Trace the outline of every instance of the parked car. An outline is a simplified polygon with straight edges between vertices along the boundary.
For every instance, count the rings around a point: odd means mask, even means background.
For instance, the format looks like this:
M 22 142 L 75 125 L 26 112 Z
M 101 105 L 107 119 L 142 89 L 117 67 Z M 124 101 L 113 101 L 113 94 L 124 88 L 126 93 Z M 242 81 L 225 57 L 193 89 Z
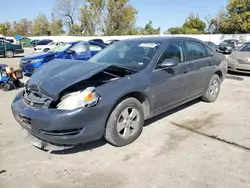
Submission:
M 218 46 L 214 43 L 210 41 L 205 41 L 205 43 L 213 49 L 213 50 L 218 51 Z
M 174 37 L 150 37 L 125 40 L 109 46 L 94 56 L 87 62 L 63 60 L 54 60 L 36 71 L 28 81 L 24 90 L 16 96 L 11 106 L 15 118 L 24 129 L 24 134 L 35 146 L 46 149 L 58 150 L 72 147 L 77 144 L 95 140 L 104 136 L 109 143 L 118 146 L 124 146 L 136 140 L 142 132 L 144 121 L 161 113 L 199 97 L 208 102 L 214 102 L 218 97 L 220 90 L 220 86 L 226 75 L 227 69 L 225 58 L 222 54 L 217 53 L 200 40 L 190 38 Z
M 101 39 L 91 39 L 93 40 L 89 40 L 89 42 L 94 42 L 103 43 L 105 42 Z
M 234 39 L 227 39 L 229 40 L 225 40 L 219 44 L 218 49 L 217 51 L 221 53 L 227 54 L 231 54 L 232 52 L 236 50 L 239 44 L 239 41 Z
M 39 68 L 44 64 L 54 59 L 54 58 L 63 59 L 72 59 L 83 60 L 87 60 L 92 56 L 93 56 L 107 46 L 105 46 L 105 45 L 93 42 L 89 42 L 89 43 L 81 41 L 76 41 L 78 42 L 74 42 L 64 43 L 51 49 L 50 51 L 46 52 L 41 52 L 28 55 L 22 58 L 20 62 L 20 66 L 23 71 L 25 75 L 31 75 L 35 70 Z
M 64 42 L 55 42 L 53 41 L 45 45 L 38 45 L 34 47 L 35 52 L 46 52 L 55 47 L 58 46 Z
M 37 40 L 32 40 L 31 43 L 33 47 L 35 47 L 39 41 L 40 40 L 35 39 Z
M 236 72 L 249 73 L 250 73 L 250 42 L 248 42 L 244 44 L 243 45 L 239 50 L 232 53 L 227 59 L 228 66 L 228 70 Z
M 43 39 L 45 40 L 40 40 L 37 42 L 33 44 L 37 44 L 36 45 L 34 48 L 35 51 L 39 50 L 36 48 L 40 48 L 38 47 L 41 46 L 49 44 L 51 42 L 53 42 L 53 40 L 49 39 Z
M 14 40 L 12 39 L 7 39 L 5 40 L 11 43 L 14 43 Z
M 2 55 L 8 58 L 13 58 L 16 54 L 20 54 L 24 53 L 24 51 L 21 45 L 13 44 L 12 44 L 9 42 L 8 41 L 0 40 L 0 55 Z

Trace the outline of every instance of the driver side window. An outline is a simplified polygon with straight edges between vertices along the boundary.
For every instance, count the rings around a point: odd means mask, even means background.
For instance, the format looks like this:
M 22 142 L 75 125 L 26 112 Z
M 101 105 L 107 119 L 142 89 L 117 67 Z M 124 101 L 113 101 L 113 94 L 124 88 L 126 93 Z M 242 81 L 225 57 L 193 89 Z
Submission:
M 164 52 L 162 54 L 157 64 L 157 65 L 161 64 L 164 60 L 168 59 L 172 59 L 177 61 L 179 63 L 183 63 L 184 61 L 184 46 L 182 42 L 177 42 L 173 43 L 170 43 L 172 44 L 168 45 Z

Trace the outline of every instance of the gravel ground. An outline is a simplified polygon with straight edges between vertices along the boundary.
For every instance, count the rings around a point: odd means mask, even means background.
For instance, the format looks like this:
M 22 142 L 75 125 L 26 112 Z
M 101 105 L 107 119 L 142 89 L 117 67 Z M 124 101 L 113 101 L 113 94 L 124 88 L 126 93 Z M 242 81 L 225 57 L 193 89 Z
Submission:
M 146 122 L 142 135 L 131 145 L 121 148 L 113 147 L 102 140 L 78 146 L 68 151 L 49 154 L 32 146 L 22 136 L 20 127 L 11 116 L 10 104 L 18 91 L 0 92 L 0 188 L 18 188 L 22 187 L 37 188 L 67 188 L 71 187 L 82 188 L 175 188 L 183 187 L 198 188 L 212 187 L 217 188 L 250 188 L 250 104 L 250 76 L 244 75 L 231 75 L 222 85 L 220 96 L 215 103 L 209 104 L 196 100 Z M 10 65 L 16 65 L 20 58 L 7 59 L 0 58 L 0 63 L 6 63 Z M 241 78 L 244 80 L 232 79 L 235 77 Z

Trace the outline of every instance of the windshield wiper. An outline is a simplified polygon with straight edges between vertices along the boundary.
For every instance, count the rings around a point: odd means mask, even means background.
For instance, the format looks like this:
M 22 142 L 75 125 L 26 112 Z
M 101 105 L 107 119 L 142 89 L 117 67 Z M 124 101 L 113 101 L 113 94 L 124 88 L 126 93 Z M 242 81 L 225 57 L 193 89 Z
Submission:
M 119 69 L 123 69 L 130 72 L 138 72 L 138 70 L 126 67 L 125 67 L 118 65 L 113 65 L 112 63 L 112 67 Z

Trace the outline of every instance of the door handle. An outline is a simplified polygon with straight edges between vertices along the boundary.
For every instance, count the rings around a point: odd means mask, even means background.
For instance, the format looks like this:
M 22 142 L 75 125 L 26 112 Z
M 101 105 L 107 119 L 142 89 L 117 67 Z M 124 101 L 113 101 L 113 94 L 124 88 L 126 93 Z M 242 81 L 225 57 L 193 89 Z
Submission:
M 212 66 L 212 62 L 210 60 L 208 63 L 209 66 Z

